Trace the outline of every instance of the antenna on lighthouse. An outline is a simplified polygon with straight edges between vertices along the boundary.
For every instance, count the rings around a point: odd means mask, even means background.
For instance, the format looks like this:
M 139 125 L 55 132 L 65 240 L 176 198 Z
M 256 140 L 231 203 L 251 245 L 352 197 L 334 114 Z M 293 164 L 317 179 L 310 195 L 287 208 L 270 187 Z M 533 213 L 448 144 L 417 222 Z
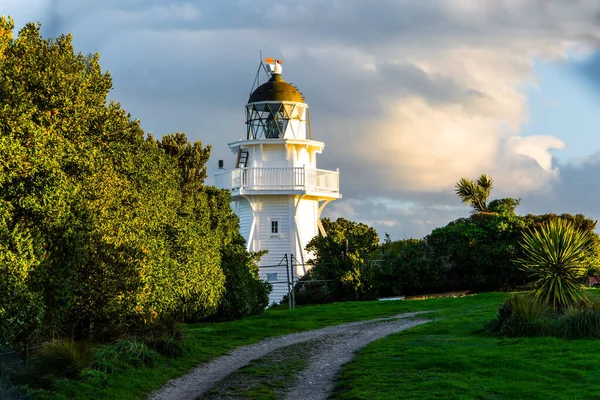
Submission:
M 265 73 L 267 80 L 271 77 L 267 68 L 263 62 L 262 53 L 262 51 L 260 51 L 260 59 L 259 64 L 252 87 L 250 91 L 250 95 L 258 87 L 261 85 L 260 80 L 260 75 L 261 69 Z M 267 58 L 268 61 L 271 58 Z

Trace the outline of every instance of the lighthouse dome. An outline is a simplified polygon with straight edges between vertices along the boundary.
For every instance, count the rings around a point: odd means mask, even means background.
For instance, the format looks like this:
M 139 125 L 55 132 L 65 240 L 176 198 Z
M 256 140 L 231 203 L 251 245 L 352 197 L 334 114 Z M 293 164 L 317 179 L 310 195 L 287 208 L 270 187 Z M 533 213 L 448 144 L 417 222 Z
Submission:
M 249 98 L 248 103 L 275 101 L 287 101 L 305 103 L 304 99 L 298 88 L 284 81 L 280 73 L 273 73 L 269 81 L 261 85 L 255 90 L 252 93 Z

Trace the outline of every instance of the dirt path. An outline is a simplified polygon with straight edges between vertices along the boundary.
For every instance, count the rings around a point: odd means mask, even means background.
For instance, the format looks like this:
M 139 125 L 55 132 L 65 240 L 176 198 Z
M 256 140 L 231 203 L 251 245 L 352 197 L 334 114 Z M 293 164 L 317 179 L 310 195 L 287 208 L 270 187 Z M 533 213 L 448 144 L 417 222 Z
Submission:
M 408 313 L 390 317 L 350 323 L 268 339 L 255 344 L 238 348 L 226 355 L 201 365 L 185 376 L 168 382 L 165 386 L 149 396 L 149 400 L 196 399 L 212 388 L 215 384 L 252 361 L 260 358 L 280 348 L 321 338 L 318 354 L 310 360 L 309 366 L 300 374 L 293 387 L 287 391 L 286 399 L 325 399 L 333 387 L 333 379 L 340 370 L 341 366 L 352 359 L 355 352 L 375 340 L 429 321 L 421 319 L 405 319 L 421 313 Z

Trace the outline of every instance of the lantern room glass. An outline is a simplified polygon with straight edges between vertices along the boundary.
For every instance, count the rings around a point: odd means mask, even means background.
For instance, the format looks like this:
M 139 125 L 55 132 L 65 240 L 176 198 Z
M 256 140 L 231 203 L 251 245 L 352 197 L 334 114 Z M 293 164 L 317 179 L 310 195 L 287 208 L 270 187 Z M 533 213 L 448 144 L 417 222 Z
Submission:
M 260 139 L 276 139 L 285 138 L 304 139 L 312 139 L 310 128 L 308 105 L 302 103 L 284 102 L 263 102 L 247 104 L 246 109 L 247 140 Z

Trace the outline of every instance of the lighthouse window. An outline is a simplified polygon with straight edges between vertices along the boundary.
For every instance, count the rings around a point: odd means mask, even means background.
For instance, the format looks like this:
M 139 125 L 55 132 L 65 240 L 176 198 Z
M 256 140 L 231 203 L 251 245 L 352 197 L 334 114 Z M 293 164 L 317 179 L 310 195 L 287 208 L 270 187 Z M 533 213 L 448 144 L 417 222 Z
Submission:
M 279 233 L 279 225 L 277 220 L 272 220 L 271 223 L 271 232 L 272 234 L 276 234 Z

